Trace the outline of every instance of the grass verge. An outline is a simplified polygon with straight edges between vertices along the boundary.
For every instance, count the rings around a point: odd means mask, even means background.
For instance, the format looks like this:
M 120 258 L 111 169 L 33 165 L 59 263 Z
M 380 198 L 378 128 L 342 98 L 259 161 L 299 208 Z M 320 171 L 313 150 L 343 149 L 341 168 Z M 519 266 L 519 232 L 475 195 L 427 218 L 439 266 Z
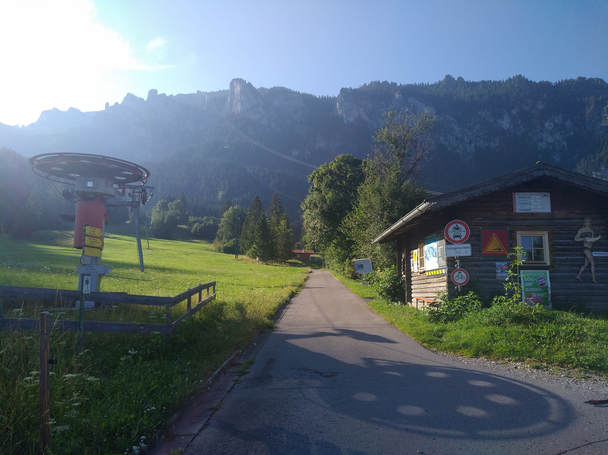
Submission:
M 309 270 L 305 268 L 264 265 L 213 252 L 212 246 L 198 242 L 150 240 L 150 250 L 144 245 L 145 274 L 140 272 L 134 237 L 110 233 L 106 235 L 103 263 L 113 266 L 113 272 L 102 279 L 102 291 L 121 291 L 133 294 L 172 296 L 203 282 L 217 281 L 217 298 L 173 334 L 169 345 L 160 334 L 145 335 L 84 333 L 84 353 L 76 355 L 77 333 L 53 331 L 51 335 L 51 357 L 58 359 L 52 367 L 51 384 L 52 454 L 123 454 L 140 453 L 189 395 L 202 388 L 206 379 L 237 349 L 244 347 L 256 332 L 272 327 L 272 318 L 278 307 L 301 289 Z M 37 331 L 0 331 L 0 453 L 23 454 L 38 453 L 39 350 Z M 78 278 L 75 269 L 79 261 L 79 252 L 70 246 L 70 234 L 43 232 L 33 242 L 15 241 L 6 236 L 0 238 L 0 284 L 14 286 L 76 289 Z M 87 319 L 162 322 L 162 311 L 150 309 L 120 308 L 110 312 L 88 311 Z M 27 315 L 32 311 L 18 302 L 3 302 L 6 316 Z M 52 318 L 71 318 L 68 308 L 65 313 L 53 311 Z M 183 304 L 175 313 L 184 311 Z
M 427 347 L 463 356 L 522 361 L 534 366 L 551 365 L 608 375 L 608 318 L 604 315 L 589 315 L 517 305 L 496 305 L 468 313 L 456 321 L 444 322 L 432 322 L 423 312 L 406 305 L 394 305 L 377 298 L 369 303 L 370 307 L 390 323 Z M 360 282 L 334 274 L 338 279 L 361 298 L 373 298 L 372 289 L 362 286 Z

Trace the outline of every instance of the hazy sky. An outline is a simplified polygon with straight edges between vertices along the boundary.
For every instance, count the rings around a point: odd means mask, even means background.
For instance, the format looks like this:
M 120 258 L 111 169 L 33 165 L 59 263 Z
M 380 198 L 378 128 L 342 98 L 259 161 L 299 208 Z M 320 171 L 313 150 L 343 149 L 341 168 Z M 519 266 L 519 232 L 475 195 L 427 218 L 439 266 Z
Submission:
M 375 79 L 401 83 L 434 83 L 448 74 L 468 80 L 503 80 L 518 74 L 535 81 L 555 81 L 581 76 L 608 79 L 608 0 L 193 0 L 0 0 L 0 122 L 11 125 L 35 122 L 44 109 L 75 107 L 83 111 L 102 110 L 106 102 L 120 102 L 128 92 L 144 98 L 152 87 L 165 94 L 226 90 L 232 78 L 243 78 L 257 87 L 281 86 L 316 95 L 337 95 L 342 87 L 358 87 Z

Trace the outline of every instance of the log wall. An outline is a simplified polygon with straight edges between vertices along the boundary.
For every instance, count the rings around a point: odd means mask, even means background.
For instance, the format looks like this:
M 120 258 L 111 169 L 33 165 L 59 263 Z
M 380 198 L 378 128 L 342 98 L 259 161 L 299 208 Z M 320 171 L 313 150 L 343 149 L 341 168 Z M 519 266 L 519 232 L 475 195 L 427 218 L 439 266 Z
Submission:
M 608 198 L 604 195 L 581 189 L 572 185 L 545 178 L 456 204 L 450 208 L 421 216 L 416 226 L 400 239 L 401 267 L 406 284 L 406 301 L 411 302 L 413 297 L 432 298 L 438 291 L 447 290 L 453 296 L 456 290 L 450 279 L 450 274 L 454 269 L 454 258 L 447 258 L 447 275 L 431 276 L 410 271 L 410 258 L 420 243 L 436 234 L 443 236 L 443 229 L 448 222 L 454 219 L 464 220 L 472 231 L 468 242 L 472 247 L 472 257 L 460 257 L 460 264 L 470 275 L 470 282 L 460 290 L 464 293 L 472 290 L 488 301 L 495 295 L 504 294 L 503 281 L 496 278 L 496 262 L 507 262 L 502 258 L 481 257 L 481 229 L 509 229 L 509 246 L 511 251 L 517 244 L 517 231 L 548 231 L 550 265 L 524 265 L 521 270 L 549 270 L 552 302 L 557 309 L 569 309 L 577 305 L 596 311 L 608 311 L 608 257 L 594 257 L 597 284 L 591 281 L 590 266 L 583 273 L 580 281 L 575 278 L 585 260 L 582 242 L 573 241 L 585 218 L 590 216 L 595 236 L 601 235 L 601 239 L 593 244 L 593 251 L 608 252 Z M 513 213 L 513 192 L 549 192 L 551 199 L 551 213 Z

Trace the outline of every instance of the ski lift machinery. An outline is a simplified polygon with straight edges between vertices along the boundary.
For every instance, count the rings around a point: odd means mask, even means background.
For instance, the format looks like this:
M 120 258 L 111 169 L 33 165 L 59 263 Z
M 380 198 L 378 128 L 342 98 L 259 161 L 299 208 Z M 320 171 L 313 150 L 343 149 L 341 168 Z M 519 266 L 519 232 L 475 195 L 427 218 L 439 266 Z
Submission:
M 76 205 L 73 246 L 78 249 L 84 249 L 78 273 L 90 275 L 90 292 L 99 292 L 101 277 L 105 272 L 101 264 L 101 257 L 106 221 L 111 213 L 119 207 L 130 207 L 134 215 L 140 270 L 144 272 L 143 256 L 139 226 L 139 207 L 146 204 L 152 196 L 153 188 L 145 185 L 151 173 L 142 166 L 123 160 L 106 156 L 80 153 L 59 152 L 36 155 L 29 160 L 35 174 L 48 180 L 75 187 L 63 190 L 63 197 Z M 92 239 L 86 238 L 85 228 L 91 230 Z M 79 279 L 79 291 L 84 282 Z

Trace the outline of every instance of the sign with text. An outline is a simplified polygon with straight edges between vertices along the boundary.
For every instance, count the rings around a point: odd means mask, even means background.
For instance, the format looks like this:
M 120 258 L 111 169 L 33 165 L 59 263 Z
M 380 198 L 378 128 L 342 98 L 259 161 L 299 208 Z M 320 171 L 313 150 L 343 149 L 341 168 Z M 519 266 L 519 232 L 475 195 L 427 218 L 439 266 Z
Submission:
M 472 251 L 471 244 L 446 244 L 445 249 L 447 258 L 448 257 L 472 256 Z
M 550 193 L 546 192 L 517 192 L 513 194 L 514 213 L 551 213 L 551 206 Z
M 105 265 L 82 265 L 77 267 L 77 274 L 86 274 L 90 275 L 93 274 L 97 274 L 102 275 L 111 273 L 113 269 L 109 266 Z
M 83 254 L 84 256 L 95 257 L 101 257 L 101 249 L 90 247 L 84 247 L 83 250 Z
M 532 305 L 540 304 L 547 308 L 551 308 L 551 299 L 550 286 L 549 271 L 545 270 L 528 270 L 520 272 L 522 289 L 522 302 Z
M 507 257 L 509 252 L 509 229 L 481 229 L 481 257 Z
M 102 231 L 101 229 L 90 226 L 86 226 L 85 229 L 85 235 L 89 236 L 98 237 L 102 237 Z

